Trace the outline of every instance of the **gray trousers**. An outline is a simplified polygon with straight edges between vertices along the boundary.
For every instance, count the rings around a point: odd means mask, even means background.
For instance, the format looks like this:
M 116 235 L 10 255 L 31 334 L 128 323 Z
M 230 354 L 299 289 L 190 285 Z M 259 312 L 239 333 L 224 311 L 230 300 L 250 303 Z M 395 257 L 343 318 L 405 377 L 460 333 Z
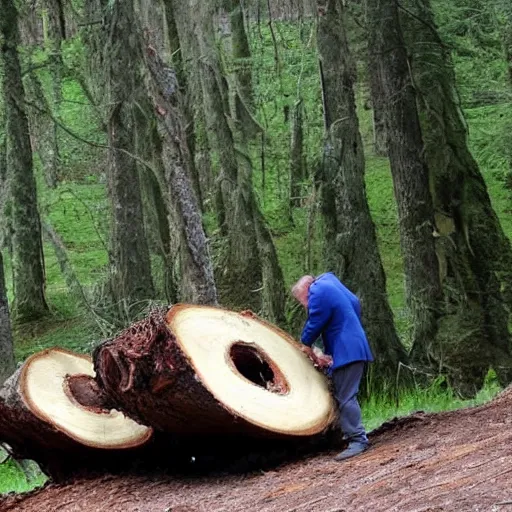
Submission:
M 357 398 L 360 383 L 366 362 L 358 361 L 336 369 L 332 373 L 332 377 L 335 387 L 335 393 L 339 406 L 340 417 L 339 417 L 341 429 L 344 435 L 344 439 L 350 442 L 357 442 L 368 443 L 368 439 L 362 421 L 361 410 Z

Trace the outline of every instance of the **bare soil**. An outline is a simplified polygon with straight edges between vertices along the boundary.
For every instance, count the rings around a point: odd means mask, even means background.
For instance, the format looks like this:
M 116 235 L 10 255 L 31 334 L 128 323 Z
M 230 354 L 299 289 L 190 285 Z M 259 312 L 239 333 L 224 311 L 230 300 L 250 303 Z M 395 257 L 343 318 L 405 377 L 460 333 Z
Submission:
M 385 424 L 371 434 L 372 449 L 357 458 L 341 463 L 333 461 L 333 453 L 325 453 L 258 474 L 195 478 L 154 475 L 104 476 L 94 479 L 85 479 L 63 485 L 50 484 L 41 490 L 22 496 L 9 496 L 0 502 L 0 512 L 104 512 L 257 512 L 430 511 L 512 511 L 512 388 L 482 407 L 432 415 L 418 414 Z

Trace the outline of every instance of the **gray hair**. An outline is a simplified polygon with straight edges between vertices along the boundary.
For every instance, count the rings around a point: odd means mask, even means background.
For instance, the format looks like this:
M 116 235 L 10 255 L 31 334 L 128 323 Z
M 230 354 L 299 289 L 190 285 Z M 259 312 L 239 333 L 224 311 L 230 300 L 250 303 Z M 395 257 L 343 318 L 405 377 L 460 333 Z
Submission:
M 315 277 L 311 275 L 306 275 L 302 277 L 292 286 L 291 292 L 294 297 L 296 297 L 297 293 L 298 292 L 305 287 L 309 287 L 314 281 Z

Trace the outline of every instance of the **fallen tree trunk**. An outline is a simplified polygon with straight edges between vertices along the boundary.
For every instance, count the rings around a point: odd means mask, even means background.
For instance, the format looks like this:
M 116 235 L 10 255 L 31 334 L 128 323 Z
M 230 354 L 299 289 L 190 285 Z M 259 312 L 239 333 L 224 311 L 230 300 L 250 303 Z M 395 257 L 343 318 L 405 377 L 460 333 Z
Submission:
M 299 462 L 243 478 L 238 474 L 221 478 L 217 476 L 195 479 L 166 474 L 105 476 L 92 480 L 82 480 L 66 486 L 51 485 L 37 492 L 0 499 L 0 512 L 68 512 L 101 510 L 110 512 L 173 511 L 202 512 L 206 511 L 253 512 L 320 512 L 348 510 L 355 512 L 481 511 L 506 511 L 511 498 L 512 450 L 512 387 L 498 398 L 481 407 L 435 414 L 417 414 L 389 422 L 369 434 L 373 448 L 363 454 L 340 464 L 332 459 L 334 452 L 310 458 L 302 457 Z
M 93 356 L 99 386 L 119 410 L 143 423 L 165 432 L 183 435 L 212 434 L 237 434 L 269 438 L 314 436 L 328 430 L 335 418 L 334 403 L 325 378 L 299 349 L 299 345 L 285 333 L 248 312 L 240 314 L 212 307 L 185 305 L 176 305 L 166 313 L 159 311 L 124 331 L 118 336 L 97 347 Z
M 62 349 L 49 349 L 36 354 L 29 358 L 17 372 L 7 380 L 0 392 L 0 441 L 8 444 L 15 458 L 36 460 L 46 474 L 57 480 L 64 480 L 74 474 L 125 466 L 152 437 L 152 429 L 137 423 L 116 410 L 112 410 L 108 400 L 95 383 L 91 358 L 75 354 Z

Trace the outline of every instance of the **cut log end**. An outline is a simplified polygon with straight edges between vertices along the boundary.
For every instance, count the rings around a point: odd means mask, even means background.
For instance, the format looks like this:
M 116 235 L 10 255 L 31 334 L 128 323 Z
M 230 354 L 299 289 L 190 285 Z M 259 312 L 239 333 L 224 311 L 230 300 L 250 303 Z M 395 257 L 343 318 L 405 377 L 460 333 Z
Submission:
M 152 436 L 152 429 L 137 423 L 120 412 L 110 408 L 105 396 L 94 380 L 94 372 L 91 359 L 87 356 L 77 355 L 62 349 L 50 349 L 36 354 L 27 360 L 20 375 L 19 389 L 22 400 L 32 414 L 52 427 L 84 446 L 106 449 L 119 449 L 136 447 L 145 443 Z
M 248 313 L 241 314 L 212 307 L 187 305 L 176 305 L 165 316 L 160 312 L 128 329 L 96 350 L 94 358 L 98 381 L 115 403 L 116 407 L 142 422 L 163 431 L 180 434 L 215 433 L 232 433 L 270 437 L 312 436 L 328 429 L 335 417 L 333 400 L 325 377 L 314 368 L 297 343 L 284 332 Z

